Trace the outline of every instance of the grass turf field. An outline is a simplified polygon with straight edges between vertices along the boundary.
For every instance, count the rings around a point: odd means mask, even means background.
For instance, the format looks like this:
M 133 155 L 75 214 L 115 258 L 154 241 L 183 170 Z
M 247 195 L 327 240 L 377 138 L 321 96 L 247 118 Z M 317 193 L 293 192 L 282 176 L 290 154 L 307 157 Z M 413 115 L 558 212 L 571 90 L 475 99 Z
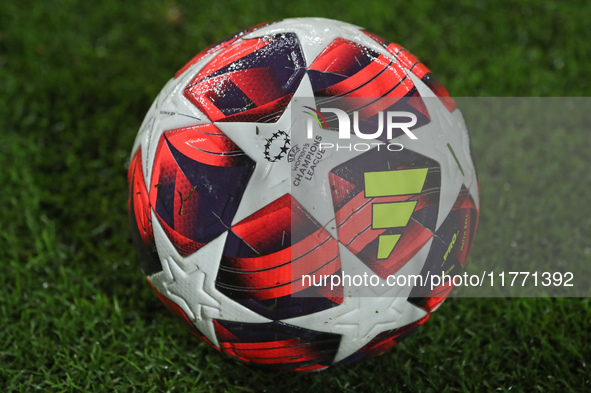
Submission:
M 145 112 L 164 83 L 201 48 L 245 27 L 265 21 L 297 16 L 323 16 L 355 23 L 404 46 L 420 58 L 456 96 L 591 96 L 591 82 L 588 71 L 591 57 L 590 2 L 481 1 L 351 2 L 339 7 L 317 2 L 245 2 L 143 1 L 139 2 L 27 1 L 4 1 L 0 5 L 0 334 L 0 391 L 236 392 L 315 391 L 420 391 L 424 392 L 481 391 L 583 392 L 591 390 L 591 304 L 588 299 L 542 298 L 450 298 L 423 327 L 387 354 L 348 368 L 299 375 L 273 373 L 241 364 L 196 341 L 166 310 L 143 279 L 128 233 L 126 167 L 131 146 Z M 481 183 L 481 218 L 470 263 L 485 265 L 512 258 L 529 261 L 554 259 L 591 264 L 589 136 L 581 132 L 490 134 L 477 130 L 470 130 Z

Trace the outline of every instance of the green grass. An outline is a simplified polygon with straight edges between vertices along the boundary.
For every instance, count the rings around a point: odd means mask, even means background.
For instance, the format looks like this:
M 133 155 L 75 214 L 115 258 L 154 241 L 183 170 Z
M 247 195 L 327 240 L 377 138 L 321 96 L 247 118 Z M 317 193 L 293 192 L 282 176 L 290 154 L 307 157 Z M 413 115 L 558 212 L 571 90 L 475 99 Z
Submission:
M 591 304 L 589 299 L 450 298 L 421 329 L 387 354 L 352 367 L 299 375 L 273 373 L 243 365 L 194 340 L 166 310 L 143 279 L 128 235 L 126 168 L 131 146 L 145 112 L 164 83 L 200 49 L 242 28 L 265 21 L 294 16 L 324 16 L 355 23 L 405 46 L 428 65 L 454 96 L 591 96 L 588 61 L 591 57 L 591 3 L 550 1 L 441 1 L 391 2 L 351 1 L 345 8 L 318 2 L 247 2 L 143 1 L 139 2 L 19 1 L 0 2 L 0 362 L 0 391 L 234 392 L 253 391 L 422 391 L 426 392 L 483 391 L 581 392 L 591 390 Z M 589 138 L 584 132 L 487 132 L 478 128 L 470 130 L 481 183 L 482 207 L 479 231 L 470 261 L 483 267 L 501 260 L 591 262 Z

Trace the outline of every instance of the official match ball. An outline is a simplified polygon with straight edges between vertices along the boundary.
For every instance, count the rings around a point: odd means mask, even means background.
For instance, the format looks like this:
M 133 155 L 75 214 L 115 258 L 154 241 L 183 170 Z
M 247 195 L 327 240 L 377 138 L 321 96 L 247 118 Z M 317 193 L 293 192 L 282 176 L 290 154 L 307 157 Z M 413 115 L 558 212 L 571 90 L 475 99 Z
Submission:
M 475 235 L 479 210 L 478 183 L 464 120 L 453 99 L 426 66 L 404 48 L 356 26 L 328 19 L 300 18 L 262 24 L 240 32 L 198 53 L 165 85 L 147 113 L 134 143 L 128 175 L 130 223 L 142 270 L 158 298 L 189 327 L 192 333 L 218 350 L 246 362 L 289 371 L 319 370 L 335 365 L 348 364 L 385 352 L 423 324 L 451 291 L 454 283 L 431 280 L 438 274 L 462 274 Z

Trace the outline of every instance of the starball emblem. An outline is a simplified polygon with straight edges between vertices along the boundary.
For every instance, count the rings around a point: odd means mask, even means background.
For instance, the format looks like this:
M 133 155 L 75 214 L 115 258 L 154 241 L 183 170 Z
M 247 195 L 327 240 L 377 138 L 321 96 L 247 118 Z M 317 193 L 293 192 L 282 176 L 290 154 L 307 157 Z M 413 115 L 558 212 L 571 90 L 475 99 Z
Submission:
M 267 143 L 266 141 L 264 152 L 265 159 L 270 162 L 275 162 L 285 157 L 288 152 L 290 148 L 290 139 L 288 134 L 284 131 L 279 130 L 276 132 L 274 132 L 270 139 L 266 139 Z

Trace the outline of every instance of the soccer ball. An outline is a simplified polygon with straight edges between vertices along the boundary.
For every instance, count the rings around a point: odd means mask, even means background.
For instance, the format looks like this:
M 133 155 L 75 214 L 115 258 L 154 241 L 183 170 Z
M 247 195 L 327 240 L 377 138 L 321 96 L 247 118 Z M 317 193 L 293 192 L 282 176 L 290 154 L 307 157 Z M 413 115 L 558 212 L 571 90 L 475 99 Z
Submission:
M 425 322 L 451 291 L 454 284 L 429 281 L 436 274 L 462 273 L 476 231 L 479 209 L 478 183 L 464 121 L 452 98 L 426 67 L 404 48 L 350 24 L 326 19 L 301 17 L 251 27 L 200 52 L 165 85 L 147 114 L 134 143 L 128 175 L 130 220 L 141 267 L 155 293 L 197 336 L 220 351 L 244 361 L 290 371 L 318 370 L 361 360 L 385 352 Z

